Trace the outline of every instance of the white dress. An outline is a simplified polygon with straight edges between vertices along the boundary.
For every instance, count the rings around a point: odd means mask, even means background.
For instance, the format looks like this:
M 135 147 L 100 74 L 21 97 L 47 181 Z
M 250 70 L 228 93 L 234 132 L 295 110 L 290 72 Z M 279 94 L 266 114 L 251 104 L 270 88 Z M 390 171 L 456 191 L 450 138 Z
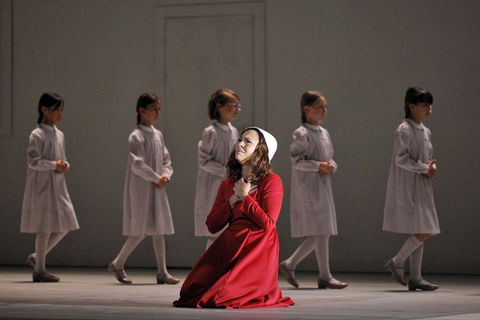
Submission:
M 332 158 L 334 152 L 330 136 L 327 130 L 322 127 L 305 123 L 296 130 L 293 135 L 293 142 L 290 147 L 290 156 L 292 164 L 291 198 L 290 213 L 292 233 L 292 237 L 299 237 L 315 235 L 336 235 L 337 231 L 336 214 L 332 190 L 331 175 L 320 175 L 318 171 L 321 162 L 329 161 L 334 167 L 334 173 L 338 169 L 337 165 Z
M 168 200 L 166 192 L 166 188 L 155 188 L 153 183 L 158 183 L 162 174 L 170 180 L 173 173 L 170 159 L 170 155 L 165 145 L 162 133 L 153 127 L 147 127 L 139 124 L 129 137 L 129 148 L 130 152 L 127 166 L 124 193 L 123 234 L 129 236 L 156 235 L 168 235 L 174 233 L 174 229 Z
M 68 192 L 64 173 L 58 173 L 54 172 L 57 160 L 62 160 L 66 162 L 64 134 L 54 126 L 40 124 L 37 128 L 33 130 L 29 138 L 29 145 L 27 151 L 27 161 L 28 165 L 21 221 L 21 232 L 30 233 L 61 233 L 77 229 L 79 228 L 74 209 Z M 67 162 L 67 168 L 71 167 Z
M 195 217 L 195 236 L 218 236 L 221 231 L 214 235 L 209 232 L 206 226 L 206 219 L 215 201 L 221 181 L 226 178 L 226 166 L 228 158 L 236 143 L 239 135 L 237 129 L 230 124 L 224 125 L 218 122 L 214 122 L 204 130 L 202 139 L 198 144 L 198 162 L 199 168 L 197 178 L 194 217 Z
M 433 160 L 433 148 L 431 142 L 431 131 L 422 124 L 418 124 L 410 119 L 405 119 L 395 131 L 395 142 L 388 182 L 384 218 L 383 230 L 399 233 L 413 234 L 424 233 L 439 234 L 440 230 L 435 206 L 431 179 L 425 178 L 421 175 L 427 173 L 429 169 L 427 163 Z

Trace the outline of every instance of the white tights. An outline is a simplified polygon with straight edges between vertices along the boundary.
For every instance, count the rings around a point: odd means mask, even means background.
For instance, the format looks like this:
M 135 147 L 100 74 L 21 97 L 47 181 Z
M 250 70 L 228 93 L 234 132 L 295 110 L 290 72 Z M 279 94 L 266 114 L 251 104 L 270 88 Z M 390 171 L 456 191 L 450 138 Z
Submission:
M 319 277 L 324 280 L 329 280 L 332 276 L 329 267 L 329 253 L 328 248 L 330 235 L 317 235 L 315 236 L 310 236 L 305 239 L 289 259 L 286 260 L 287 266 L 288 269 L 293 270 L 296 268 L 297 264 L 301 261 L 309 254 L 314 250 L 315 250 L 319 272 Z
M 35 252 L 33 255 L 36 261 L 35 268 L 35 273 L 42 274 L 46 272 L 46 265 L 45 267 L 46 256 L 59 242 L 68 232 L 63 233 L 49 233 L 51 234 L 43 233 L 37 233 L 35 245 Z
M 113 262 L 117 270 L 123 270 L 126 261 L 129 256 L 137 246 L 146 236 L 129 236 L 123 247 L 118 255 Z M 164 235 L 153 235 L 153 244 L 157 261 L 158 273 L 161 277 L 167 274 L 165 254 L 165 240 Z

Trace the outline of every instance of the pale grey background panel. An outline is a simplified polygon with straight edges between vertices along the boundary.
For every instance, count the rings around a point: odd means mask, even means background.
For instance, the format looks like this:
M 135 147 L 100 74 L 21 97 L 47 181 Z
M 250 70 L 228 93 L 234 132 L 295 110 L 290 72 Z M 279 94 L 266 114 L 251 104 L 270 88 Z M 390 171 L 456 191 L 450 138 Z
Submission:
M 438 161 L 439 174 L 434 179 L 435 197 L 442 233 L 428 240 L 425 247 L 424 272 L 449 273 L 478 273 L 480 263 L 478 197 L 480 169 L 478 165 L 480 139 L 479 135 L 480 67 L 477 62 L 480 49 L 480 3 L 473 1 L 277 1 L 258 2 L 264 7 L 264 80 L 266 127 L 279 139 L 279 148 L 273 162 L 274 169 L 282 178 L 285 189 L 284 205 L 277 225 L 280 241 L 280 259 L 287 258 L 303 239 L 291 239 L 289 216 L 291 167 L 288 152 L 293 132 L 300 124 L 299 101 L 302 93 L 308 89 L 320 90 L 326 95 L 329 109 L 324 125 L 331 134 L 339 169 L 333 178 L 334 195 L 337 208 L 339 235 L 331 238 L 331 266 L 333 271 L 382 271 L 384 263 L 398 251 L 406 236 L 381 232 L 385 191 L 393 146 L 394 131 L 403 118 L 403 100 L 407 87 L 417 85 L 428 88 L 434 95 L 433 115 L 424 124 L 431 129 L 435 157 Z M 166 63 L 166 91 L 158 90 L 157 65 L 157 10 L 161 5 L 219 5 L 213 1 L 13 1 L 13 135 L 0 138 L 0 215 L 0 265 L 21 265 L 34 246 L 34 235 L 19 234 L 21 206 L 25 181 L 27 140 L 37 120 L 36 104 L 43 91 L 59 92 L 66 100 L 64 116 L 59 126 L 66 136 L 68 160 L 73 165 L 67 174 L 67 184 L 82 228 L 68 235 L 46 259 L 49 265 L 106 266 L 117 254 L 126 239 L 121 235 L 123 185 L 128 148 L 127 139 L 135 124 L 135 103 L 141 92 L 156 91 L 165 102 L 165 109 L 159 129 L 164 131 L 167 145 L 171 150 L 175 173 L 168 191 L 172 206 L 177 234 L 167 238 L 168 265 L 194 265 L 204 246 L 204 239 L 193 236 L 193 203 L 196 174 L 196 145 L 203 129 L 209 122 L 206 113 L 207 97 L 220 86 L 230 87 L 241 95 L 242 104 L 255 106 L 241 114 L 234 123 L 240 130 L 257 107 L 254 98 L 257 87 L 240 81 L 255 73 L 255 66 L 244 63 L 239 78 L 226 78 L 225 69 L 214 70 L 220 81 L 212 88 L 188 84 L 182 94 L 177 88 L 184 81 L 194 81 L 176 73 L 177 66 Z M 195 65 L 193 52 L 185 53 L 185 62 L 179 54 L 182 45 L 197 46 L 189 31 L 195 19 L 183 25 L 180 20 L 172 21 L 170 35 L 185 34 L 191 39 L 173 39 L 172 48 L 166 47 L 165 53 L 181 64 L 179 70 L 189 70 Z M 151 240 L 146 239 L 127 260 L 127 266 L 156 266 Z M 252 28 L 246 15 L 240 14 L 224 32 L 246 32 Z M 258 57 L 245 49 L 256 37 L 234 41 L 242 46 L 236 53 L 241 61 L 251 61 Z M 317 270 L 313 253 L 297 267 L 302 270 Z M 199 62 L 195 77 L 208 68 L 208 62 Z M 213 34 L 215 29 L 210 24 L 200 38 Z M 252 4 L 234 1 L 237 6 Z M 187 118 L 181 121 L 183 109 Z M 184 143 L 188 152 L 179 147 Z

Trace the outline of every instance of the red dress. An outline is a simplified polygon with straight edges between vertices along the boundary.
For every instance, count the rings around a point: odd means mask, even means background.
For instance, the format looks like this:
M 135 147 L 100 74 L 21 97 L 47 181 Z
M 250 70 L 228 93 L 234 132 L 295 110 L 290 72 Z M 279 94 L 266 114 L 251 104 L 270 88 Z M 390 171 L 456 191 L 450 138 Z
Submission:
M 204 308 L 209 307 L 232 308 L 285 307 L 295 304 L 289 297 L 283 297 L 278 284 L 278 262 L 279 242 L 275 225 L 280 212 L 283 196 L 283 186 L 280 177 L 274 173 L 270 173 L 259 182 L 256 192 L 246 197 L 244 201 L 239 203 L 231 211 L 229 199 L 234 193 L 233 188 L 236 182 L 228 178 L 222 181 L 214 204 L 206 222 L 209 231 L 213 234 L 223 229 L 226 224 L 230 225 L 200 258 L 190 272 L 183 285 L 180 294 L 180 298 L 172 304 L 177 307 L 191 307 Z

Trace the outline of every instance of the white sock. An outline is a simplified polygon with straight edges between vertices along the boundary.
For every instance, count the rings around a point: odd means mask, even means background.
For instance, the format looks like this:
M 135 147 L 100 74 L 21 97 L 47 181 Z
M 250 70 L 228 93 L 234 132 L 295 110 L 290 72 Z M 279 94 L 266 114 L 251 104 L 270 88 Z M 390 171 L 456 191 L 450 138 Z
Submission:
M 164 235 L 156 235 L 154 236 L 153 237 L 153 244 L 155 252 L 157 263 L 158 273 L 160 276 L 164 276 L 168 273 L 166 268 L 165 247 L 165 239 Z
M 409 236 L 404 244 L 401 249 L 396 256 L 392 259 L 396 267 L 403 267 L 404 264 L 406 260 L 411 254 L 414 251 L 423 243 L 414 236 L 416 235 L 410 235 L 412 236 Z
M 421 271 L 422 260 L 423 256 L 424 244 L 422 243 L 417 249 L 410 254 L 410 280 L 411 280 L 415 283 L 419 282 L 422 278 Z
M 50 234 L 42 233 L 37 233 L 35 245 L 36 259 L 35 272 L 39 274 L 42 274 L 46 272 L 45 262 L 46 258 L 47 251 Z
M 63 239 L 68 232 L 69 231 L 62 233 L 51 233 L 48 241 L 47 250 L 47 254 Z M 34 259 L 36 259 L 36 253 L 31 254 L 33 255 Z
M 291 257 L 286 260 L 287 268 L 290 270 L 295 270 L 296 267 L 300 261 L 301 261 L 309 254 L 315 249 L 315 236 L 309 236 L 303 241 L 297 249 L 292 255 Z
M 206 250 L 208 250 L 210 246 L 214 243 L 215 240 L 210 240 L 212 239 L 208 238 L 206 246 Z
M 320 279 L 325 280 L 332 278 L 329 267 L 329 241 L 330 235 L 317 235 L 315 243 L 315 249 L 317 260 L 319 271 L 319 275 Z
M 124 265 L 126 260 L 135 248 L 145 237 L 146 236 L 130 236 L 127 240 L 116 258 L 113 262 L 117 270 L 122 270 L 124 269 Z

